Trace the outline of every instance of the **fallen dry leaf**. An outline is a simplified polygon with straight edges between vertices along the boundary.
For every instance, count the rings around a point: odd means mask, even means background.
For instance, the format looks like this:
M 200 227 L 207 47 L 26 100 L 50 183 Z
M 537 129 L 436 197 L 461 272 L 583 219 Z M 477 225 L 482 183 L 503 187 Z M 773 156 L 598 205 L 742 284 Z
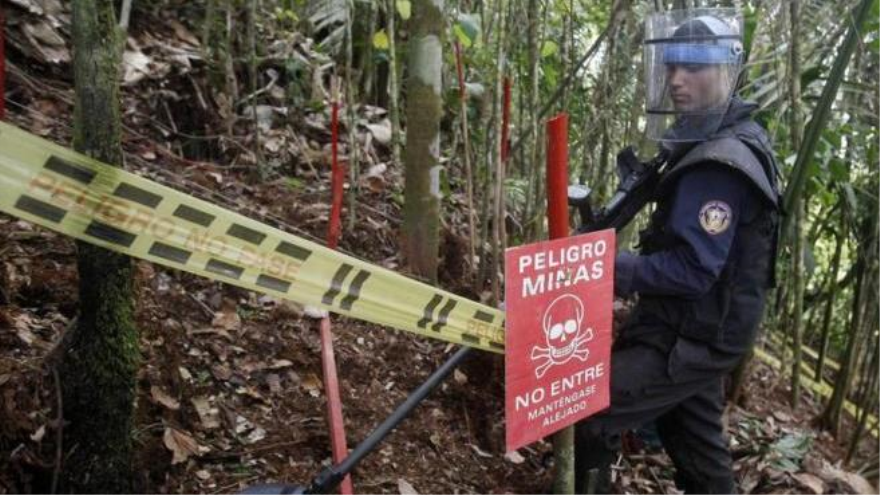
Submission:
M 279 393 L 282 389 L 281 385 L 280 376 L 273 373 L 271 373 L 266 376 L 266 381 L 271 393 L 276 394 L 274 393 Z
M 267 434 L 266 430 L 260 427 L 256 427 L 248 434 L 244 440 L 248 444 L 253 444 L 258 442 L 266 438 Z
M 211 407 L 208 399 L 204 397 L 197 397 L 190 400 L 196 410 L 196 411 L 203 428 L 208 429 L 213 429 L 220 426 L 219 413 L 219 409 Z
M 170 24 L 175 33 L 176 37 L 180 40 L 194 47 L 199 47 L 201 44 L 198 38 L 193 35 L 188 29 L 179 22 L 177 20 L 171 19 Z
M 268 367 L 274 370 L 283 368 L 293 366 L 294 363 L 292 361 L 285 359 L 277 359 L 272 362 Z
M 172 428 L 166 427 L 163 438 L 164 445 L 173 453 L 172 464 L 177 464 L 185 461 L 191 456 L 198 456 L 201 452 L 201 448 L 192 436 L 184 432 Z
M 27 23 L 22 26 L 22 31 L 31 46 L 38 52 L 39 56 L 45 63 L 56 64 L 68 63 L 72 60 L 70 50 L 67 48 L 65 38 L 52 26 L 48 20 L 40 20 L 33 23 Z
M 778 420 L 782 422 L 786 423 L 791 421 L 791 416 L 782 411 L 773 411 L 773 416 Z
M 829 465 L 826 462 L 823 471 L 817 474 L 825 481 L 832 485 L 841 485 L 838 487 L 831 486 L 842 493 L 867 494 L 874 494 L 878 491 L 865 478 L 855 473 L 847 472 Z
M 222 329 L 229 330 L 237 330 L 241 325 L 241 321 L 240 317 L 236 311 L 234 309 L 230 310 L 224 310 L 218 311 L 212 321 L 212 326 Z
M 32 345 L 36 339 L 36 335 L 32 332 L 30 328 L 34 323 L 34 322 L 30 315 L 23 313 L 15 317 L 14 326 L 16 330 L 16 335 L 24 342 L 29 345 Z
M 468 382 L 468 378 L 466 374 L 462 372 L 458 369 L 454 369 L 454 378 L 455 382 L 461 385 L 465 384 Z
M 519 464 L 524 463 L 525 459 L 518 451 L 514 450 L 514 451 L 509 452 L 504 455 L 504 459 L 514 464 Z
M 791 475 L 801 486 L 810 490 L 814 495 L 819 495 L 825 492 L 825 483 L 817 476 L 807 473 L 799 473 Z
M 409 482 L 402 478 L 398 479 L 398 490 L 401 495 L 420 495 L 415 489 Z
M 221 381 L 225 381 L 229 380 L 232 376 L 232 370 L 228 367 L 221 364 L 217 364 L 211 367 L 212 375 L 217 379 Z
M 40 442 L 43 438 L 45 435 L 46 431 L 46 427 L 47 426 L 43 425 L 36 429 L 38 430 L 31 435 L 30 436 L 31 440 L 35 442 Z
M 172 397 L 157 386 L 153 385 L 150 390 L 153 401 L 169 409 L 174 411 L 179 410 L 180 404 L 178 400 Z
M 481 449 L 476 445 L 472 444 L 469 444 L 473 451 L 480 457 L 488 458 L 492 458 L 494 456 L 493 455 Z
M 275 138 L 270 138 L 266 140 L 263 144 L 265 149 L 271 153 L 277 153 L 282 147 L 283 143 L 282 139 L 278 137 L 273 137 Z
M 313 397 L 319 397 L 323 386 L 322 382 L 315 373 L 308 373 L 305 377 L 301 384 L 304 389 Z
M 12 0 L 12 3 L 24 8 L 28 9 L 28 11 L 34 14 L 40 15 L 44 15 L 44 9 L 39 3 L 34 0 Z
M 186 368 L 182 366 L 180 366 L 179 368 L 178 366 L 178 371 L 181 378 L 186 381 L 191 381 L 193 378 L 191 372 Z
M 377 124 L 366 124 L 367 128 L 375 140 L 381 144 L 386 145 L 390 144 L 392 136 L 391 122 L 387 119 L 385 119 Z
M 136 83 L 149 74 L 149 66 L 151 62 L 150 57 L 139 51 L 126 50 L 123 54 L 123 64 L 124 68 L 123 83 L 129 85 Z

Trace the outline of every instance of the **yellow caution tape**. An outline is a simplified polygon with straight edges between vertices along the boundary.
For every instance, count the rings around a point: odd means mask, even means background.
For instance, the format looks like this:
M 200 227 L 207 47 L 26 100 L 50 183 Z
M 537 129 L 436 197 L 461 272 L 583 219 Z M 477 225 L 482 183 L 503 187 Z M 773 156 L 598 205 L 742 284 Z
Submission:
M 57 145 L 9 125 L 0 122 L 0 211 L 4 212 L 61 233 L 120 253 L 306 305 L 428 337 L 500 353 L 504 347 L 504 312 L 411 279 L 261 223 Z

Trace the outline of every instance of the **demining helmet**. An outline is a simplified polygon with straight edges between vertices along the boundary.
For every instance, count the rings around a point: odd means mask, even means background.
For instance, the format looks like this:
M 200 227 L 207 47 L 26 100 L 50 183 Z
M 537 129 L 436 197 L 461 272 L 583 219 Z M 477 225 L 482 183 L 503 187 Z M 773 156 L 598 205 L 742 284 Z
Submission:
M 667 142 L 691 142 L 704 140 L 717 131 L 733 97 L 743 60 L 742 18 L 735 8 L 703 8 L 701 9 L 673 10 L 650 15 L 645 23 L 644 53 L 646 85 L 647 136 L 651 139 Z

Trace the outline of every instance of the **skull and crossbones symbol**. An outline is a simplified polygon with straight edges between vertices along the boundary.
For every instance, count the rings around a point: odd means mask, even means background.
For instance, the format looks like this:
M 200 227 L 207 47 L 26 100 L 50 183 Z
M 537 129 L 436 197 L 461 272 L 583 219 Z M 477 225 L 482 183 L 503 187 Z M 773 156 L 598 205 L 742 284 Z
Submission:
M 531 357 L 532 361 L 543 361 L 535 369 L 536 377 L 540 379 L 551 366 L 565 363 L 574 358 L 585 361 L 589 355 L 589 350 L 585 347 L 587 342 L 593 339 L 593 328 L 581 329 L 584 317 L 584 306 L 579 298 L 571 294 L 563 294 L 554 300 L 547 308 L 542 320 L 543 330 L 545 335 L 546 347 L 537 345 L 532 348 Z

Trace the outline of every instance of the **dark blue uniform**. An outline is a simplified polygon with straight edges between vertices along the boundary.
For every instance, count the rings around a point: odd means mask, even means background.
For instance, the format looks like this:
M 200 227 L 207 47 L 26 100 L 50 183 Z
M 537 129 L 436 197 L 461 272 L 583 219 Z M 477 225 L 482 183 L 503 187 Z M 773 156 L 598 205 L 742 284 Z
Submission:
M 682 242 L 673 249 L 643 256 L 625 252 L 618 255 L 615 266 L 615 292 L 625 297 L 633 293 L 666 295 L 694 298 L 704 295 L 717 280 L 726 262 L 732 245 L 737 224 L 741 217 L 752 218 L 756 208 L 760 207 L 760 197 L 742 174 L 726 166 L 710 162 L 680 178 L 676 186 L 667 229 Z
M 772 270 L 776 247 L 779 198 L 776 183 L 776 164 L 766 134 L 748 116 L 754 107 L 735 99 L 721 129 L 707 141 L 673 151 L 673 157 L 655 192 L 657 207 L 646 230 L 641 233 L 639 254 L 624 252 L 618 255 L 615 268 L 615 290 L 621 295 L 639 294 L 638 303 L 615 343 L 611 360 L 611 406 L 608 410 L 578 424 L 576 457 L 578 490 L 583 490 L 586 470 L 600 467 L 599 490 L 609 490 L 607 465 L 613 460 L 621 432 L 655 420 L 663 444 L 676 466 L 676 483 L 688 493 L 729 493 L 735 490 L 730 456 L 721 421 L 724 403 L 722 381 L 753 344 L 763 311 L 765 291 L 774 283 Z

